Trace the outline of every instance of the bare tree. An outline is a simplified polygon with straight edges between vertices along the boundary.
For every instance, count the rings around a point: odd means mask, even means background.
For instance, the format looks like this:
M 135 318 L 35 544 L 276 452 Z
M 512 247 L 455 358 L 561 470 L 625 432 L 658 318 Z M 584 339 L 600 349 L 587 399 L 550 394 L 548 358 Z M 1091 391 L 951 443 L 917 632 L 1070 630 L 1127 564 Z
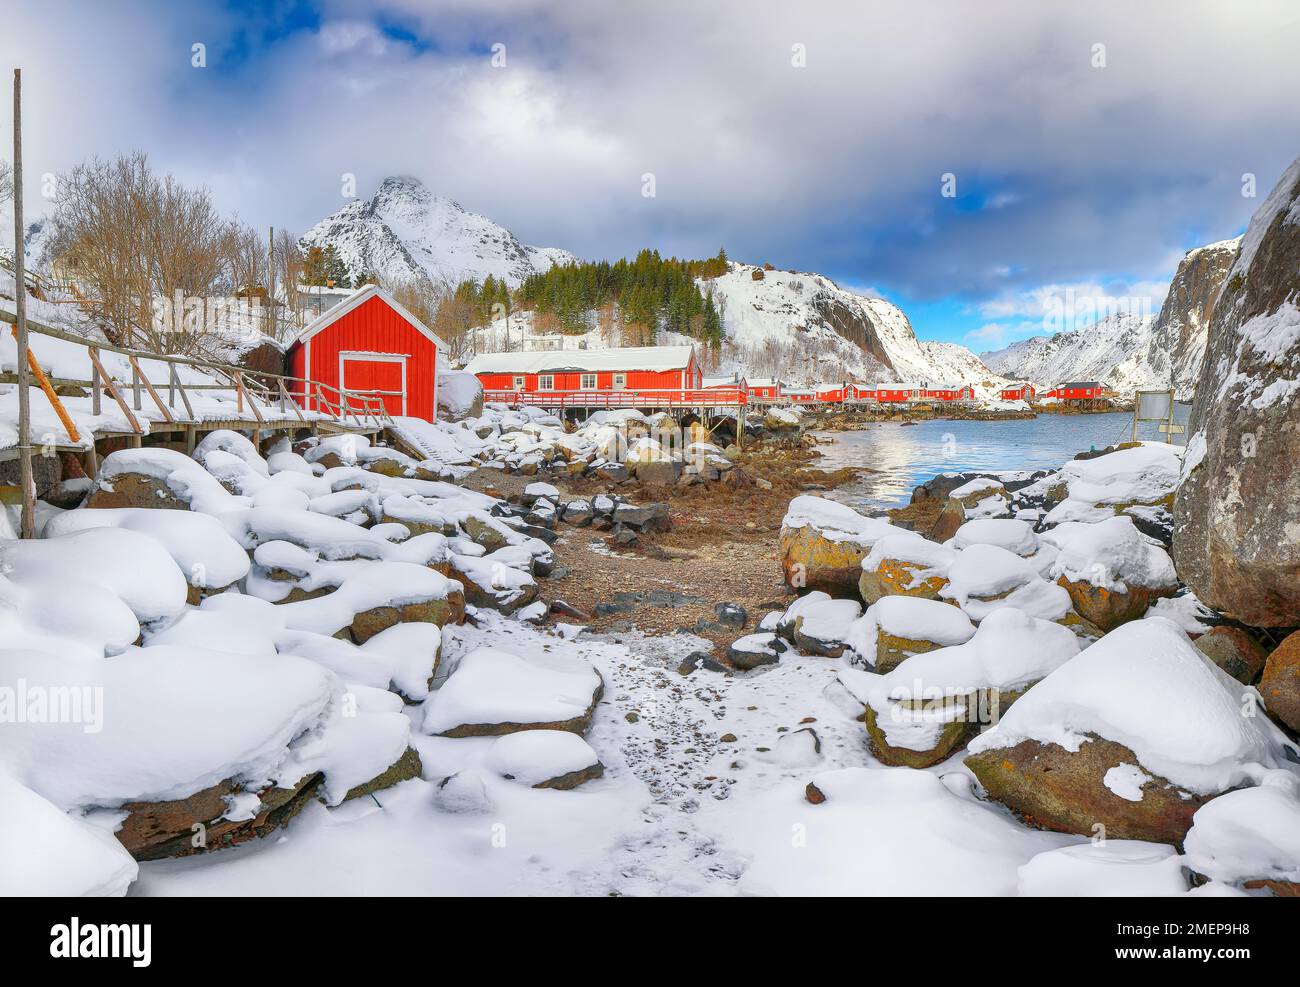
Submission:
M 0 159 L 0 205 L 12 200 L 13 196 L 13 183 L 12 166 L 6 161 Z
M 206 189 L 188 189 L 170 175 L 158 176 L 152 171 L 144 154 L 136 152 L 108 162 L 97 158 L 74 168 L 60 182 L 50 254 L 63 273 L 78 282 L 87 299 L 91 317 L 112 343 L 143 346 L 160 352 L 202 352 L 212 329 L 208 300 L 235 294 L 237 270 L 234 226 L 219 216 Z

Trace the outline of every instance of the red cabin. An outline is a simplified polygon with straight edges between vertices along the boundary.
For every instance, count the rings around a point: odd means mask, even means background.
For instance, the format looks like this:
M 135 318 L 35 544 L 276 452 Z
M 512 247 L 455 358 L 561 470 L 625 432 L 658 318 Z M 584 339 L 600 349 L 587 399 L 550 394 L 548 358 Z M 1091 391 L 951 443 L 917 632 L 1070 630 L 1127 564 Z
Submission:
M 1047 396 L 1054 397 L 1064 400 L 1089 400 L 1101 397 L 1103 390 L 1103 385 L 1098 381 L 1065 382 L 1050 390 Z
M 1033 400 L 1036 396 L 1036 388 L 1031 384 L 1026 383 L 1016 386 L 1002 389 L 1000 393 L 1000 399 L 1007 401 L 1019 400 L 1028 401 Z
M 924 399 L 948 402 L 962 400 L 974 400 L 974 394 L 973 385 L 940 384 L 923 386 L 918 395 Z
M 842 403 L 847 389 L 843 386 L 833 388 L 821 388 L 816 391 L 815 397 L 817 402 L 822 403 Z
M 412 416 L 433 422 L 437 405 L 437 372 L 446 346 L 432 331 L 378 285 L 367 285 L 340 301 L 308 324 L 289 348 L 290 375 L 302 379 L 294 385 L 293 397 L 307 410 L 338 414 L 341 401 L 340 391 L 363 392 L 368 396 L 378 395 L 390 416 Z M 342 411 L 364 412 L 364 406 L 355 398 Z
M 850 384 L 847 389 L 846 394 L 846 400 L 859 402 L 866 401 L 874 401 L 878 399 L 878 392 L 877 388 L 856 384 Z
M 660 391 L 702 388 L 703 376 L 692 345 L 572 350 L 525 351 L 484 354 L 474 357 L 465 368 L 477 376 L 486 392 L 567 392 Z
M 790 400 L 791 402 L 801 404 L 814 402 L 817 398 L 817 392 L 810 389 L 782 389 L 782 396 Z
M 889 383 L 878 385 L 876 392 L 877 400 L 883 403 L 904 403 L 918 399 L 921 393 L 921 389 L 918 385 L 905 383 Z
M 748 381 L 748 392 L 751 397 L 762 400 L 773 400 L 782 396 L 782 384 L 778 379 L 766 378 L 757 378 Z

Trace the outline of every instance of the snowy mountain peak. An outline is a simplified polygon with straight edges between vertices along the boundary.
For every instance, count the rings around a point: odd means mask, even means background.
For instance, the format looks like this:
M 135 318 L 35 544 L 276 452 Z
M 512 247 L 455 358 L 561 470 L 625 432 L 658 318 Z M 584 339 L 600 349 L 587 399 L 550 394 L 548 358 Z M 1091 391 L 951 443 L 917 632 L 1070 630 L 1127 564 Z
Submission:
M 560 248 L 540 248 L 521 243 L 510 230 L 485 217 L 467 210 L 452 199 L 433 194 L 421 180 L 413 176 L 399 175 L 385 178 L 371 198 L 353 200 L 306 232 L 300 241 L 304 247 L 333 245 L 349 269 L 357 274 L 373 272 L 390 281 L 424 280 L 451 285 L 470 278 L 482 281 L 489 275 L 516 286 L 531 274 L 577 259 Z
M 1242 245 L 1240 236 L 1189 250 L 1178 266 L 1159 314 L 1153 318 L 1124 312 L 1098 320 L 1095 324 L 1052 336 L 1034 336 L 994 352 L 980 354 L 982 358 L 994 371 L 1043 385 L 1068 380 L 1099 380 L 1118 391 L 1173 388 L 1180 398 L 1190 398 L 1199 374 L 1214 306 Z

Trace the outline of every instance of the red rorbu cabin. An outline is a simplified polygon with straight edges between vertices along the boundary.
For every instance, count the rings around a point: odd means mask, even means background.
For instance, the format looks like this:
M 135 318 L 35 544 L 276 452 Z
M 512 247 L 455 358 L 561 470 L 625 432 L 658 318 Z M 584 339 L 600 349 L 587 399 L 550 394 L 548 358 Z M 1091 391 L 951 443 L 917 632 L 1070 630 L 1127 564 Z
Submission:
M 747 381 L 749 396 L 761 400 L 773 400 L 782 396 L 782 384 L 779 380 L 770 378 L 758 378 Z
M 1036 397 L 1036 388 L 1031 384 L 1026 383 L 1016 386 L 1002 389 L 1000 392 L 1000 399 L 1007 401 L 1017 400 L 1030 401 Z
M 921 389 L 918 385 L 906 383 L 886 383 L 877 385 L 876 392 L 877 400 L 883 403 L 903 403 L 918 399 L 921 393 Z
M 822 403 L 842 403 L 845 397 L 846 388 L 842 385 L 834 388 L 819 388 L 816 392 L 816 401 Z
M 1080 382 L 1068 382 L 1060 384 L 1047 393 L 1049 397 L 1055 397 L 1062 400 L 1089 400 L 1101 397 L 1103 390 L 1103 385 L 1096 381 L 1084 381 Z
M 919 396 L 924 399 L 943 401 L 974 400 L 973 386 L 968 385 L 944 384 L 924 385 L 919 392 Z
M 702 389 L 703 375 L 691 345 L 573 350 L 521 351 L 474 356 L 465 369 L 477 376 L 486 392 L 521 392 L 644 391 Z
M 341 391 L 363 392 L 380 398 L 390 416 L 412 416 L 433 422 L 437 405 L 437 373 L 447 345 L 385 290 L 374 284 L 365 286 L 341 300 L 308 324 L 289 348 L 290 376 L 302 379 L 294 383 L 292 396 L 307 410 L 338 414 Z M 363 412 L 362 404 L 354 398 L 347 410 Z

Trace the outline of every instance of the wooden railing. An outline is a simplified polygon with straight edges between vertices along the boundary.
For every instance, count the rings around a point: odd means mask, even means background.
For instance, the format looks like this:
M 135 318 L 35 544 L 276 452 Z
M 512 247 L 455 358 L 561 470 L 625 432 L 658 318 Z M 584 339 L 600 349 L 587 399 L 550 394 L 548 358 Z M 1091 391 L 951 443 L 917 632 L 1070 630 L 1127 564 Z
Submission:
M 28 333 L 86 347 L 91 367 L 90 379 L 48 377 L 53 387 L 77 387 L 90 391 L 92 414 L 101 415 L 105 394 L 117 405 L 133 434 L 144 434 L 139 415 L 145 396 L 156 407 L 164 425 L 200 425 L 190 398 L 192 391 L 228 391 L 235 397 L 236 418 L 255 426 L 263 425 L 279 410 L 278 420 L 293 418 L 305 425 L 310 424 L 304 409 L 344 427 L 381 428 L 392 422 L 381 392 L 345 389 L 295 376 L 257 371 L 195 357 L 160 354 L 99 342 L 28 319 Z M 115 379 L 104 367 L 101 354 L 107 352 L 125 356 L 131 372 L 129 381 Z M 146 377 L 141 360 L 167 364 L 167 383 L 162 385 Z M 213 383 L 183 383 L 177 370 L 185 366 L 212 376 Z M 17 317 L 0 309 L 0 322 L 14 324 Z M 13 383 L 16 374 L 0 374 L 0 382 Z M 51 398 L 62 418 L 66 414 L 56 396 Z M 166 399 L 159 391 L 160 386 L 166 390 Z

